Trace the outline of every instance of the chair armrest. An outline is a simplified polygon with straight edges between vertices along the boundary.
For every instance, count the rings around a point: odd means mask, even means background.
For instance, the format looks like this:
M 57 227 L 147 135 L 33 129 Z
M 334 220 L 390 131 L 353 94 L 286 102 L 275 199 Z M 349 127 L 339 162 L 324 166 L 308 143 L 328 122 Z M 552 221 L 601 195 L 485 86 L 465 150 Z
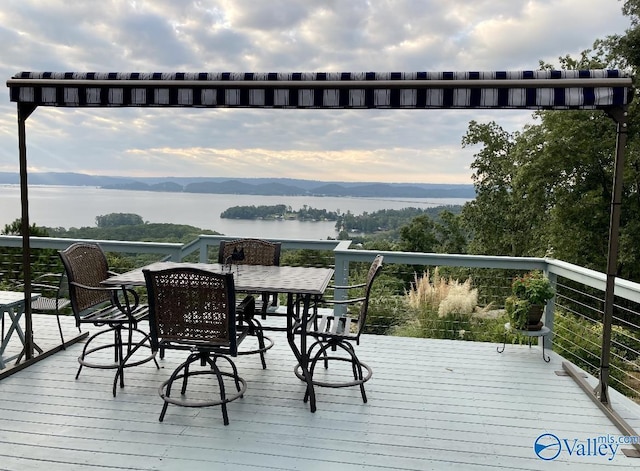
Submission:
M 63 275 L 59 273 L 45 273 L 39 276 L 33 279 L 36 281 L 51 279 L 54 279 L 58 281 L 63 277 Z
M 43 283 L 32 283 L 31 286 L 33 288 L 37 288 L 51 290 L 58 290 L 58 286 L 51 285 Z M 20 289 L 24 287 L 24 283 L 16 283 L 16 284 L 12 286 L 16 289 Z
M 335 289 L 348 289 L 361 288 L 366 286 L 366 283 L 361 283 L 359 284 L 342 286 L 336 285 L 329 285 L 328 288 Z
M 31 287 L 34 288 L 38 288 L 44 290 L 48 290 L 57 291 L 59 287 L 57 286 L 41 283 L 32 283 Z
M 358 298 L 354 298 L 342 300 L 320 300 L 321 303 L 328 304 L 341 305 L 352 304 L 358 302 L 362 302 L 366 300 L 366 297 L 360 297 Z
M 70 282 L 72 285 L 82 289 L 97 291 L 109 291 L 116 292 L 126 288 L 123 287 L 125 286 L 106 286 L 108 285 L 98 287 L 85 285 L 77 282 Z
M 249 295 L 244 297 L 240 303 L 238 304 L 237 308 L 240 308 L 246 311 L 254 311 L 255 309 L 255 299 L 253 296 Z
M 61 297 L 60 292 L 60 286 L 59 282 L 55 285 L 46 283 L 38 282 L 34 282 L 31 284 L 31 288 L 38 291 L 42 294 L 50 297 L 54 297 L 58 298 Z M 47 274 L 53 276 L 48 276 L 42 275 L 34 279 L 34 281 L 42 280 L 46 280 L 49 278 L 56 277 L 60 279 L 62 275 L 51 274 Z M 25 283 L 16 283 L 13 287 L 17 290 L 23 290 Z
M 238 320 L 250 319 L 254 316 L 255 310 L 255 299 L 252 295 L 248 295 L 243 298 L 241 302 L 237 304 L 236 309 L 236 316 Z
M 139 306 L 139 296 L 137 292 L 131 288 L 124 286 L 103 286 L 97 287 L 89 286 L 76 282 L 71 282 L 71 284 L 79 288 L 89 290 L 96 291 L 111 292 L 113 297 L 114 304 L 124 313 L 128 314 Z M 123 293 L 126 305 L 126 309 L 122 304 L 118 297 L 119 292 Z M 129 301 L 129 295 L 133 296 L 133 306 Z
M 58 286 L 63 275 L 55 273 L 46 273 L 36 277 L 32 279 L 32 283 L 31 286 L 36 286 L 36 285 L 44 287 L 50 287 L 53 289 L 58 289 Z M 24 283 L 16 283 L 13 285 L 17 288 L 22 288 L 24 285 Z M 53 286 L 52 281 L 55 281 L 55 286 Z

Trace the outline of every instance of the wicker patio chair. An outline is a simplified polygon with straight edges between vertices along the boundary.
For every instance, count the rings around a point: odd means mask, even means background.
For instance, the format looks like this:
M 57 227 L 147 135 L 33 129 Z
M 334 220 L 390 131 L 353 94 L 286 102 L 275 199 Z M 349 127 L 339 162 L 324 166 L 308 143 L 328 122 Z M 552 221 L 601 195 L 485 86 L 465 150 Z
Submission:
M 34 278 L 31 286 L 33 291 L 41 295 L 31 302 L 31 308 L 33 313 L 55 314 L 56 316 L 59 333 L 61 340 L 61 348 L 65 349 L 65 342 L 60 319 L 61 311 L 70 305 L 71 301 L 68 298 L 68 287 L 65 272 L 61 273 L 46 273 Z M 21 283 L 16 285 L 16 289 L 23 289 L 24 284 Z
M 280 260 L 281 244 L 257 239 L 240 239 L 231 241 L 221 241 L 219 246 L 218 263 L 228 265 L 230 269 L 233 265 L 254 265 L 279 266 Z M 249 315 L 243 312 L 240 306 L 237 312 L 239 325 L 247 325 L 249 329 L 249 335 L 257 337 L 258 348 L 238 351 L 238 355 L 259 354 L 263 368 L 267 368 L 264 353 L 272 347 L 274 343 L 272 339 L 264 335 L 264 329 L 261 323 L 253 314 Z M 252 293 L 260 296 L 256 301 L 256 312 L 260 311 L 262 319 L 266 319 L 270 307 L 277 307 L 278 293 Z
M 214 273 L 195 268 L 179 267 L 160 270 L 143 270 L 149 298 L 151 347 L 154 352 L 163 349 L 187 350 L 191 353 L 186 359 L 159 388 L 159 394 L 164 402 L 159 421 L 163 421 L 169 403 L 189 407 L 221 406 L 225 426 L 229 423 L 226 404 L 243 396 L 246 389 L 246 381 L 238 375 L 237 369 L 231 358 L 237 355 L 237 348 L 246 335 L 246 330 L 237 330 L 235 317 L 236 307 L 233 275 Z M 220 392 L 219 398 L 211 398 L 208 394 L 196 391 L 187 396 L 188 379 L 197 375 L 215 375 Z M 248 313 L 254 308 L 255 302 L 251 295 L 243 299 L 243 310 Z M 232 379 L 236 392 L 228 397 L 224 377 Z M 171 395 L 175 380 L 183 380 L 179 398 Z M 230 365 L 232 373 L 221 371 L 218 365 L 219 359 L 223 359 Z M 191 370 L 191 365 L 197 362 L 208 369 Z
M 372 285 L 382 268 L 383 256 L 378 254 L 372 263 L 368 271 L 366 282 L 347 286 L 332 286 L 331 288 L 344 290 L 359 289 L 364 289 L 363 296 L 342 300 L 320 300 L 324 304 L 333 305 L 334 310 L 316 309 L 307 324 L 307 334 L 316 340 L 307 348 L 308 367 L 314 386 L 337 388 L 356 386 L 360 387 L 363 402 L 367 402 L 364 384 L 372 377 L 372 369 L 357 357 L 353 343 L 358 344 L 365 326 Z M 319 380 L 313 377 L 319 360 L 324 361 L 324 367 L 328 369 L 330 361 L 350 362 L 354 380 L 346 381 Z M 295 373 L 301 380 L 305 380 L 299 363 L 295 368 Z M 347 312 L 343 314 L 335 311 L 336 306 L 347 306 Z M 349 305 L 359 307 L 355 312 L 348 312 Z M 339 348 L 348 355 L 339 356 L 336 352 Z M 308 391 L 303 400 L 308 401 Z
M 52 313 L 56 315 L 57 323 L 61 341 L 62 348 L 65 349 L 65 342 L 60 319 L 61 311 L 71 304 L 68 291 L 67 279 L 65 273 L 48 273 L 37 277 L 32 285 L 33 290 L 40 292 L 41 296 L 35 299 L 31 304 L 32 311 L 38 313 Z
M 78 378 L 83 367 L 106 369 L 117 369 L 116 379 L 120 378 L 120 386 L 124 387 L 124 368 L 136 366 L 152 360 L 159 369 L 155 354 L 125 362 L 125 358 L 132 358 L 132 354 L 142 346 L 148 346 L 148 334 L 138 328 L 138 323 L 148 317 L 148 305 L 140 304 L 138 294 L 132 289 L 124 287 L 106 287 L 100 283 L 115 274 L 109 270 L 105 254 L 97 244 L 75 243 L 59 253 L 64 266 L 68 284 L 68 291 L 77 328 L 84 324 L 92 324 L 103 329 L 89 337 L 78 360 L 80 364 L 76 376 Z M 96 362 L 94 354 L 105 349 L 113 349 L 113 362 Z M 106 343 L 96 341 L 106 334 L 113 334 L 113 340 Z M 142 336 L 134 342 L 134 332 Z

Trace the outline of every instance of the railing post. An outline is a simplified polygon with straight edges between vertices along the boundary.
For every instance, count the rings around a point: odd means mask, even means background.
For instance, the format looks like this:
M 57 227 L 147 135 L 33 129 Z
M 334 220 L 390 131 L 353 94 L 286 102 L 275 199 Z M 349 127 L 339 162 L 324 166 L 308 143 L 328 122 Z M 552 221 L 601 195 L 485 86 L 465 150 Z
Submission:
M 550 334 L 543 337 L 544 348 L 548 350 L 552 350 L 553 343 L 554 329 L 555 307 L 555 301 L 556 297 L 555 296 L 548 301 L 545 306 L 544 319 L 544 325 L 550 329 Z M 549 273 L 547 270 L 545 273 L 554 289 L 557 293 L 557 275 L 554 273 Z
M 172 250 L 169 254 L 169 260 L 173 262 L 180 262 L 182 259 L 182 247 Z
M 347 255 L 344 254 L 334 249 L 335 265 L 334 281 L 336 286 L 347 286 L 349 277 L 349 261 Z M 348 295 L 347 290 L 341 289 L 336 289 L 334 295 L 334 299 L 339 300 L 347 299 Z M 346 313 L 346 306 L 342 305 L 334 305 L 335 314 L 342 315 Z
M 209 246 L 208 242 L 206 238 L 199 237 L 200 244 L 199 245 L 199 259 L 200 263 L 208 263 L 208 246 Z

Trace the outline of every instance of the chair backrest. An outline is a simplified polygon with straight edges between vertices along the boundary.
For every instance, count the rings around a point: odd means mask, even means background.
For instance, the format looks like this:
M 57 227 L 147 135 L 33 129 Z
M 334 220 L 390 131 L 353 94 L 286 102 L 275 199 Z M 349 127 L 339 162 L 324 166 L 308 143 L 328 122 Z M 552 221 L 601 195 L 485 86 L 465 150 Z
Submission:
M 238 239 L 231 241 L 221 241 L 219 246 L 218 263 L 222 264 L 226 263 L 254 265 L 279 266 L 280 262 L 281 243 L 277 242 L 271 242 L 258 239 Z M 236 255 L 241 254 L 242 259 L 236 259 L 240 257 L 234 256 L 234 251 Z
M 87 310 L 108 302 L 113 302 L 112 294 L 106 290 L 91 290 L 79 288 L 75 283 L 91 287 L 103 287 L 100 283 L 110 277 L 106 255 L 98 244 L 80 243 L 75 243 L 59 253 L 64 266 L 69 290 L 69 296 L 76 320 Z
M 188 267 L 179 267 L 161 270 L 143 270 L 148 293 L 150 332 L 152 350 L 157 351 L 161 342 L 174 342 L 178 345 L 191 345 L 215 348 L 233 356 L 237 355 L 237 345 L 235 315 L 235 291 L 233 275 L 229 273 L 219 274 Z
M 379 274 L 382 268 L 383 259 L 383 255 L 377 255 L 371 265 L 368 271 L 365 288 L 365 298 L 360 307 L 360 314 L 358 319 L 357 334 L 359 336 L 365 327 L 371 289 L 374 281 Z

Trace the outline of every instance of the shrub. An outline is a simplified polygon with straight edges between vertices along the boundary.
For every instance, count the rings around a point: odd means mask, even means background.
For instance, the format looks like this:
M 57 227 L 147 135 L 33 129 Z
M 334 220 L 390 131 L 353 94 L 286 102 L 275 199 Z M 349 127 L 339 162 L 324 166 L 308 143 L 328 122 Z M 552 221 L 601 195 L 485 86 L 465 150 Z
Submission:
M 557 309 L 554 320 L 554 329 L 556 333 L 553 340 L 554 350 L 578 366 L 594 376 L 598 376 L 600 361 L 603 325 Z M 630 388 L 628 384 L 632 379 L 630 372 L 634 370 L 634 362 L 636 355 L 630 353 L 628 348 L 622 347 L 623 341 L 622 337 L 627 337 L 629 333 L 619 326 L 614 326 L 612 330 L 612 341 L 610 361 L 610 386 L 630 397 L 638 396 L 637 392 Z M 628 339 L 624 344 L 629 345 Z
M 414 275 L 414 281 L 409 290 L 405 292 L 406 318 L 402 324 L 391 330 L 393 335 L 429 338 L 438 338 L 472 340 L 486 338 L 478 333 L 484 330 L 486 324 L 496 324 L 500 322 L 493 318 L 487 318 L 486 314 L 489 308 L 481 309 L 477 308 L 478 296 L 478 290 L 472 287 L 472 280 L 469 278 L 461 284 L 458 280 L 441 278 L 438 267 L 431 272 L 424 272 L 422 276 Z

